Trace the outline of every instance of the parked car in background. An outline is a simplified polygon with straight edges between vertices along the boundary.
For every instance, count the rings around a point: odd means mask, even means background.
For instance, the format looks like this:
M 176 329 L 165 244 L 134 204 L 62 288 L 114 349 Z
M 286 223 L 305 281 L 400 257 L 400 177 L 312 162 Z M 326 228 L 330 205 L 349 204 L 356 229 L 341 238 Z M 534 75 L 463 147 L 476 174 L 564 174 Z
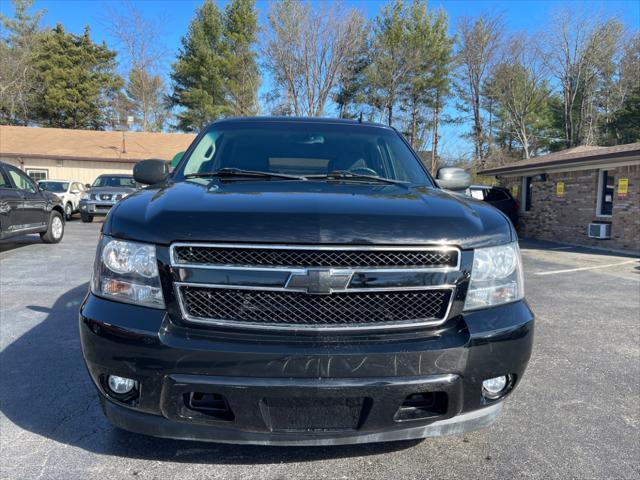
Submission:
M 62 202 L 57 195 L 40 189 L 36 183 L 25 173 L 12 165 L 0 162 L 0 240 L 22 234 L 39 233 L 44 243 L 57 243 L 63 238 L 65 222 Z
M 67 180 L 41 180 L 38 184 L 41 190 L 45 190 L 54 194 L 61 199 L 65 215 L 65 220 L 71 220 L 73 213 L 76 213 L 80 211 L 79 209 L 81 196 L 85 189 L 84 185 L 79 182 Z
M 518 220 L 518 214 L 520 207 L 518 201 L 513 198 L 509 189 L 503 187 L 482 185 L 471 185 L 466 191 L 467 195 L 486 202 L 490 204 L 507 215 L 513 224 L 517 226 Z
M 92 222 L 95 215 L 102 216 L 107 214 L 113 205 L 141 187 L 134 180 L 132 175 L 122 174 L 105 174 L 97 177 L 93 184 L 89 185 L 88 191 L 84 192 L 80 201 L 80 211 L 82 222 Z

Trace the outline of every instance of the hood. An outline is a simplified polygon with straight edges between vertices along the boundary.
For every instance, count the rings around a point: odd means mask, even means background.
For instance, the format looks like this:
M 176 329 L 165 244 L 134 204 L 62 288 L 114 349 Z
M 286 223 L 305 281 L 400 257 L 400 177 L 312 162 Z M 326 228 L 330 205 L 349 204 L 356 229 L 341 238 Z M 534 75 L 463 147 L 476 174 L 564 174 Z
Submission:
M 103 233 L 117 237 L 159 244 L 168 244 L 175 241 L 320 244 L 396 244 L 401 245 L 448 244 L 469 248 L 505 243 L 514 239 L 510 224 L 504 215 L 486 203 L 454 196 L 439 189 L 423 187 L 413 189 L 400 185 L 379 185 L 313 181 L 245 181 L 227 182 L 198 180 L 145 188 L 119 202 L 104 222 Z

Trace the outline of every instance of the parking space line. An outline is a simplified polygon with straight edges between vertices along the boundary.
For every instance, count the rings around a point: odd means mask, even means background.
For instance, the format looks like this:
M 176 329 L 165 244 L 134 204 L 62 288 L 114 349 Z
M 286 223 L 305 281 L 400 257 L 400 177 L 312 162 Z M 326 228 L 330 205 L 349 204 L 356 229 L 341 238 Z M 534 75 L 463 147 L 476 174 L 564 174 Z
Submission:
M 627 261 L 609 264 L 593 266 L 589 267 L 581 267 L 569 269 L 557 270 L 541 272 L 536 272 L 535 275 L 548 275 L 580 271 L 598 269 L 606 268 L 623 265 L 634 263 L 638 262 L 638 259 L 636 259 Z

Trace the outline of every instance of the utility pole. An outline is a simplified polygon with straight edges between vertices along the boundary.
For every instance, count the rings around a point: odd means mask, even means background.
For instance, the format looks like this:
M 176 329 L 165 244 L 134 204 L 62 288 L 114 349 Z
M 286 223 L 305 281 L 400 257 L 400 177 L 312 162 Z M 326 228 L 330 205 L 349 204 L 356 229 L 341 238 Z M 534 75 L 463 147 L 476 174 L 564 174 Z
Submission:
M 127 153 L 126 150 L 126 144 L 125 131 L 129 129 L 133 126 L 134 121 L 134 117 L 132 116 L 127 116 L 127 127 L 122 129 L 122 140 L 121 153 Z

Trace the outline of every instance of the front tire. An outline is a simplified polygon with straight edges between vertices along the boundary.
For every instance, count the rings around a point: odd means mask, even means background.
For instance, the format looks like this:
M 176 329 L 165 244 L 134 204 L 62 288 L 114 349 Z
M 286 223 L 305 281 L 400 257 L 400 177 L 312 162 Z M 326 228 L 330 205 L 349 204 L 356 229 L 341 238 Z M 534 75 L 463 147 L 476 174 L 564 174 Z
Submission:
M 58 243 L 62 240 L 64 233 L 64 222 L 62 214 L 55 210 L 51 212 L 47 231 L 40 234 L 41 238 L 44 243 Z
M 93 215 L 90 215 L 85 213 L 81 213 L 81 219 L 83 223 L 91 223 L 93 220 Z
M 67 203 L 64 210 L 65 212 L 65 219 L 66 221 L 70 221 L 72 219 L 73 211 L 73 207 L 71 203 Z

